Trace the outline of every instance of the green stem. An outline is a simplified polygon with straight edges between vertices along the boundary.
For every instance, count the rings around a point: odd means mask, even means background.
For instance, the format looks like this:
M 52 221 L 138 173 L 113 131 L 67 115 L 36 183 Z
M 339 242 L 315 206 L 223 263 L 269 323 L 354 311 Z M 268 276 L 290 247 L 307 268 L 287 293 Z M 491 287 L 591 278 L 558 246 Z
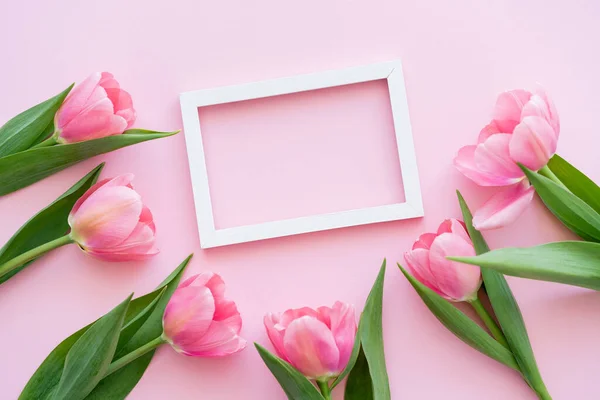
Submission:
M 165 339 L 161 336 L 160 336 L 155 339 L 142 346 L 111 363 L 107 371 L 104 376 L 106 377 L 121 368 L 145 354 L 155 349 L 159 346 L 165 343 Z
M 564 189 L 570 192 L 569 190 L 563 183 L 550 169 L 547 165 L 539 169 L 538 173 L 553 181 L 554 182 Z
M 543 382 L 539 382 L 541 383 L 535 387 L 534 390 L 540 400 L 552 400 L 552 398 L 548 391 Z
M 18 256 L 11 259 L 0 266 L 0 277 L 1 277 L 22 265 L 36 258 L 53 249 L 72 243 L 73 239 L 68 234 L 64 236 L 49 242 L 23 253 Z
M 317 383 L 320 390 L 325 400 L 331 400 L 331 390 L 328 384 L 328 381 L 322 381 L 318 380 Z
M 505 337 L 503 333 L 499 327 L 494 320 L 487 311 L 479 299 L 477 298 L 469 303 L 475 310 L 491 333 L 494 338 L 501 344 L 508 349 L 509 347 Z
M 32 147 L 33 148 L 39 148 L 51 146 L 57 144 L 56 138 L 55 138 L 53 134 L 52 136 L 38 144 Z

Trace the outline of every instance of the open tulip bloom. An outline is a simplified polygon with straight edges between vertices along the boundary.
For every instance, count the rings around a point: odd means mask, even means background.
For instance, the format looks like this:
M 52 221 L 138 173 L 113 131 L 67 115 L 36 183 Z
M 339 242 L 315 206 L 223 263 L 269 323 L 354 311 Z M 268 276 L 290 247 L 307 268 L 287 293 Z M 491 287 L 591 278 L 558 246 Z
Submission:
M 0 265 L 0 278 L 51 250 L 75 242 L 83 252 L 95 258 L 107 261 L 130 261 L 147 259 L 158 253 L 158 249 L 154 246 L 155 236 L 155 227 L 151 211 L 143 203 L 139 194 L 133 189 L 131 182 L 133 178 L 133 174 L 124 174 L 111 179 L 105 179 L 92 186 L 77 200 L 68 216 L 69 233 L 25 252 L 7 261 Z

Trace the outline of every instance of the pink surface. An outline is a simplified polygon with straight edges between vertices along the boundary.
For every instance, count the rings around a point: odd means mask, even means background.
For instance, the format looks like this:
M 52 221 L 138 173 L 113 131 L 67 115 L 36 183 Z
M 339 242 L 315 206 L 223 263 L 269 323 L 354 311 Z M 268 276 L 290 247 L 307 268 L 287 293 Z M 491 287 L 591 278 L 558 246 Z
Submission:
M 600 3 L 590 0 L 563 3 L 534 0 L 473 1 L 309 0 L 303 2 L 182 0 L 152 5 L 142 0 L 90 2 L 2 2 L 0 113 L 5 119 L 97 70 L 111 70 L 132 95 L 139 115 L 137 126 L 168 130 L 181 127 L 178 92 L 402 58 L 404 66 L 426 214 L 426 218 L 317 233 L 200 251 L 183 135 L 143 144 L 90 160 L 17 193 L 0 199 L 0 243 L 6 241 L 20 225 L 100 161 L 107 161 L 105 176 L 128 172 L 136 173 L 135 185 L 154 212 L 161 254 L 148 263 L 108 264 L 89 259 L 72 246 L 50 254 L 0 288 L 0 390 L 2 399 L 15 399 L 33 371 L 60 340 L 114 306 L 131 291 L 142 294 L 151 289 L 190 252 L 196 253 L 187 275 L 208 269 L 221 273 L 228 285 L 228 295 L 237 301 L 244 320 L 243 335 L 250 341 L 268 343 L 262 324 L 263 313 L 304 305 L 332 304 L 337 298 L 361 308 L 383 256 L 390 261 L 385 288 L 384 331 L 393 399 L 535 399 L 518 375 L 459 342 L 438 323 L 393 265 L 421 231 L 434 230 L 442 218 L 460 215 L 453 191 L 459 187 L 473 208 L 480 205 L 494 191 L 478 189 L 450 166 L 457 147 L 472 142 L 489 117 L 496 94 L 501 90 L 543 83 L 555 99 L 563 123 L 558 152 L 599 181 L 597 120 L 600 60 L 598 53 Z M 597 373 L 600 294 L 580 288 L 508 278 L 523 312 L 540 368 L 554 399 L 594 399 L 598 397 Z M 129 399 L 282 399 L 286 398 L 252 348 L 227 359 L 209 360 L 186 358 L 165 347 L 161 349 Z M 486 235 L 491 246 L 524 245 L 573 238 L 536 200 L 516 225 Z
M 277 220 L 404 202 L 402 180 L 394 131 L 387 80 L 371 82 L 201 108 L 199 112 L 216 228 L 220 229 Z

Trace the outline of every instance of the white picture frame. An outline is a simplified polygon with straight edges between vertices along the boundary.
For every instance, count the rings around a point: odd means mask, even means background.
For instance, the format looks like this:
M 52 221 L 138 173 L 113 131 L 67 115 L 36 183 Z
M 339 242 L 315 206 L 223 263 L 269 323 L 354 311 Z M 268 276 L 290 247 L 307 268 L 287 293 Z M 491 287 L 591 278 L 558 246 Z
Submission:
M 359 225 L 406 219 L 424 216 L 417 165 L 401 62 L 396 60 L 362 66 L 237 85 L 185 92 L 180 95 L 180 101 L 199 232 L 201 248 L 207 248 Z M 214 219 L 198 108 L 213 105 L 268 97 L 378 80 L 386 79 L 389 89 L 390 100 L 405 197 L 405 202 L 337 212 L 267 222 L 223 229 L 216 229 Z

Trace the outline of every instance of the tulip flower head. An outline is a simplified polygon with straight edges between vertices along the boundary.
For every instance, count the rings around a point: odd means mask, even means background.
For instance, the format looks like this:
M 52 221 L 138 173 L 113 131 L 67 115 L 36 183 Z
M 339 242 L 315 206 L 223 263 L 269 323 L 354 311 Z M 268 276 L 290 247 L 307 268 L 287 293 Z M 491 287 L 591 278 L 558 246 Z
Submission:
M 455 219 L 446 219 L 439 227 L 437 233 L 423 233 L 414 244 L 411 250 L 405 253 L 404 257 L 409 270 L 415 278 L 444 298 L 453 302 L 470 301 L 477 299 L 477 293 L 482 283 L 481 272 L 479 267 L 452 261 L 446 259 L 447 256 L 476 256 L 472 242 L 462 222 Z
M 184 281 L 174 292 L 165 310 L 163 318 L 163 338 L 178 352 L 189 356 L 208 357 L 220 357 L 239 352 L 246 347 L 246 341 L 239 336 L 242 325 L 242 320 L 235 303 L 225 298 L 225 283 L 219 275 L 211 272 L 203 272 Z
M 354 344 L 357 328 L 354 307 L 338 301 L 331 307 L 320 307 L 315 310 L 307 307 L 288 310 L 281 314 L 267 314 L 263 320 L 269 337 L 279 356 L 291 364 L 304 375 L 310 379 L 322 381 L 338 376 L 345 368 L 350 358 Z
M 455 167 L 467 177 L 481 186 L 509 186 L 494 197 L 475 213 L 473 223 L 476 228 L 481 230 L 498 228 L 516 220 L 533 198 L 534 189 L 528 183 L 523 172 L 516 163 L 520 163 L 533 171 L 543 169 L 556 151 L 560 128 L 558 113 L 552 101 L 546 93 L 541 89 L 533 93 L 525 90 L 514 90 L 503 93 L 499 96 L 494 109 L 492 121 L 481 130 L 477 144 L 461 148 L 454 160 Z
M 106 179 L 92 186 L 75 204 L 67 219 L 71 229 L 70 236 L 80 247 L 83 251 L 96 258 L 109 261 L 126 261 L 146 259 L 158 253 L 158 249 L 154 246 L 155 236 L 155 227 L 151 212 L 142 202 L 140 195 L 133 189 L 131 182 L 133 178 L 133 174 L 124 174 L 111 179 Z
M 75 87 L 67 97 L 55 116 L 55 129 L 54 138 L 59 143 L 71 143 L 85 141 L 120 134 L 130 127 L 134 123 L 136 115 L 130 94 L 122 89 L 113 75 L 107 72 L 96 72 Z

